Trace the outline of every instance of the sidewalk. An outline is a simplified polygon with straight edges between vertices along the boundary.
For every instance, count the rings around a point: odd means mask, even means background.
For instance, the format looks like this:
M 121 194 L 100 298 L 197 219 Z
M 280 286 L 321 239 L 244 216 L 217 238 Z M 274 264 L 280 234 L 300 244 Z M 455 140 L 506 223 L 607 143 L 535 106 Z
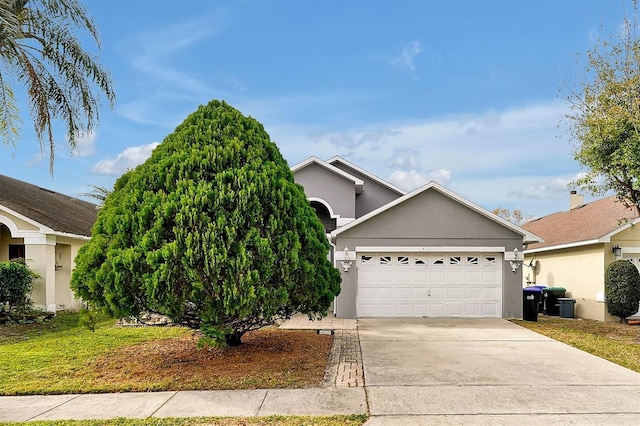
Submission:
M 327 330 L 335 335 L 323 388 L 277 389 L 227 391 L 183 391 L 167 392 L 25 396 L 0 396 L 0 421 L 58 420 L 69 419 L 79 420 L 94 419 L 168 417 L 197 417 L 201 416 L 238 417 L 285 415 L 321 416 L 330 415 L 367 414 L 367 405 L 363 379 L 362 364 L 356 320 L 344 320 L 328 317 L 318 321 L 310 321 L 304 316 L 296 316 L 279 327 L 283 329 L 306 329 Z
M 367 410 L 364 387 L 349 388 L 341 387 L 332 388 L 255 390 L 237 391 L 193 391 L 138 393 L 29 396 L 0 397 L 0 421 L 58 420 L 67 419 L 83 420 L 88 419 L 110 419 L 120 417 L 130 418 L 219 416 L 240 417 L 280 415 L 302 415 L 317 416 L 343 414 L 365 414 Z

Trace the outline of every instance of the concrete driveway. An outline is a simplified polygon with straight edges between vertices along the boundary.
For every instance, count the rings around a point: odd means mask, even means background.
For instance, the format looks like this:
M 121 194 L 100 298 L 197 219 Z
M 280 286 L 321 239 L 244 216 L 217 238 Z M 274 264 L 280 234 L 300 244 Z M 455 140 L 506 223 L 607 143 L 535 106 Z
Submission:
M 586 425 L 640 425 L 640 374 L 614 364 L 500 319 L 360 319 L 358 323 L 369 409 L 372 416 L 366 425 L 442 425 L 446 424 L 505 425 L 573 424 Z

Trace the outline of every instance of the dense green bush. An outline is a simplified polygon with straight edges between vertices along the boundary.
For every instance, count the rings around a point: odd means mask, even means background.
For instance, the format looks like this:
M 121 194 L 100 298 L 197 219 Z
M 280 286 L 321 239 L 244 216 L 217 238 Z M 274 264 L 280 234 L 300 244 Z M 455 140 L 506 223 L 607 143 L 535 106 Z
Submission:
M 9 262 L 0 262 L 0 313 L 5 313 L 12 310 L 29 307 L 31 303 L 30 297 L 36 274 L 22 262 L 18 261 L 11 261 Z
M 340 274 L 326 258 L 330 247 L 322 224 L 307 201 L 302 187 L 295 183 L 288 165 L 260 123 L 247 117 L 223 102 L 214 101 L 194 112 L 159 145 L 146 162 L 121 177 L 99 211 L 90 242 L 79 250 L 71 283 L 76 295 L 118 317 L 137 316 L 147 311 L 169 316 L 174 322 L 198 329 L 206 336 L 205 341 L 239 345 L 242 333 L 271 323 L 277 317 L 287 317 L 296 312 L 323 316 L 340 288 Z
M 605 280 L 605 298 L 609 314 L 620 317 L 620 322 L 625 322 L 627 317 L 637 312 L 640 304 L 640 274 L 635 266 L 630 262 L 626 260 L 617 260 L 610 264 L 607 270 Z

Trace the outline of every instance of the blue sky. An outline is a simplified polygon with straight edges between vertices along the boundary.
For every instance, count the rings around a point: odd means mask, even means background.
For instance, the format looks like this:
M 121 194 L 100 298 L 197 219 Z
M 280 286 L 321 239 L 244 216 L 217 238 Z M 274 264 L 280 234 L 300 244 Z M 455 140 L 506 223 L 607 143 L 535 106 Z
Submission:
M 89 185 L 111 187 L 119 175 L 147 158 L 152 148 L 199 106 L 213 99 L 223 99 L 244 113 L 261 121 L 291 166 L 313 155 L 326 159 L 338 154 L 407 191 L 434 180 L 487 209 L 506 206 L 537 217 L 568 208 L 568 183 L 582 171 L 572 156 L 573 147 L 561 120 L 568 107 L 558 91 L 565 81 L 575 85 L 583 69 L 576 62 L 576 54 L 588 50 L 599 36 L 618 32 L 631 0 L 498 1 L 426 0 L 243 0 L 84 0 L 99 27 L 102 43 L 99 59 L 112 73 L 117 93 L 117 106 L 111 111 L 105 101 L 98 129 L 83 140 L 76 153 L 71 153 L 62 133 L 58 133 L 54 177 L 49 174 L 48 157 L 41 154 L 26 107 L 21 107 L 23 121 L 20 144 L 14 148 L 1 147 L 0 173 L 74 196 L 90 190 Z

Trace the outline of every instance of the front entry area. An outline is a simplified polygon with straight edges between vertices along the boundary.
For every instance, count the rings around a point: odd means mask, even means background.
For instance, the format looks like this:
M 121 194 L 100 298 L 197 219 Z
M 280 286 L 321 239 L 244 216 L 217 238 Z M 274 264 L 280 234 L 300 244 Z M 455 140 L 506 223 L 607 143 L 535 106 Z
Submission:
M 485 317 L 500 318 L 502 314 L 502 257 L 500 253 L 450 252 L 452 253 L 357 253 L 357 270 L 356 311 L 357 317 L 461 317 L 478 318 Z

